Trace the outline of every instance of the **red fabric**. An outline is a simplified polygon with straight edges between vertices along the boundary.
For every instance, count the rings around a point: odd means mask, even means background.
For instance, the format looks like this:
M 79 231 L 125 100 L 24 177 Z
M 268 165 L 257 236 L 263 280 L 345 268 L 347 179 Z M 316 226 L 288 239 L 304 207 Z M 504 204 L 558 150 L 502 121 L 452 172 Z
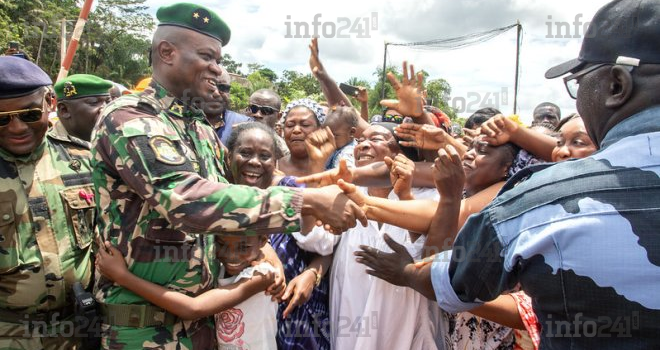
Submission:
M 534 349 L 538 349 L 540 344 L 540 338 L 541 326 L 536 315 L 533 310 L 531 298 L 523 292 L 519 292 L 509 294 L 514 298 L 517 305 L 519 313 L 521 317 L 527 331 L 534 345 Z

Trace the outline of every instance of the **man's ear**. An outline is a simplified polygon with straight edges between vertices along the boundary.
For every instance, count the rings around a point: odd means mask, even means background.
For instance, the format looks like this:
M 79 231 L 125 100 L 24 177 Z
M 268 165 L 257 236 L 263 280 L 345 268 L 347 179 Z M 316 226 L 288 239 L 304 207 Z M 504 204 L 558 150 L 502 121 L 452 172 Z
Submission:
M 357 131 L 357 128 L 355 127 L 351 127 L 349 133 L 350 136 L 353 137 L 354 137 Z
M 66 103 L 62 102 L 58 102 L 57 105 L 57 114 L 60 119 L 70 119 L 71 117 L 71 115 L 69 111 L 68 112 L 68 107 Z
M 605 107 L 612 109 L 617 109 L 626 103 L 631 97 L 633 93 L 634 85 L 633 79 L 631 73 L 625 68 L 619 65 L 615 65 L 610 69 L 609 76 L 611 80 L 609 87 L 609 96 L 605 102 Z
M 157 54 L 160 60 L 164 63 L 168 65 L 172 65 L 175 57 L 176 57 L 177 48 L 173 43 L 163 40 L 158 44 L 157 49 Z

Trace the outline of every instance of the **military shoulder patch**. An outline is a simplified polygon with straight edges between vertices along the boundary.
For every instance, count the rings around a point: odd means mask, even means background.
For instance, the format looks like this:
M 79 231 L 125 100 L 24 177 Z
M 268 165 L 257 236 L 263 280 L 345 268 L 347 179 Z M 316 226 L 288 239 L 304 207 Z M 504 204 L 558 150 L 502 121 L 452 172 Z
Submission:
M 156 157 L 156 160 L 169 165 L 180 165 L 184 163 L 185 159 L 180 153 L 172 142 L 172 141 L 164 137 L 160 136 L 154 136 L 149 139 L 149 144 L 153 151 Z

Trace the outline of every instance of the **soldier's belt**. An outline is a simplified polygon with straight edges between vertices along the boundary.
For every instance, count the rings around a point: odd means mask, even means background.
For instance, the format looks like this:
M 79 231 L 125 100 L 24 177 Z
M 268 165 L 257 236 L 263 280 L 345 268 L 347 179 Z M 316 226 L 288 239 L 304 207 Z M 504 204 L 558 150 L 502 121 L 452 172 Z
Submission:
M 104 319 L 103 323 L 113 326 L 140 328 L 158 326 L 165 326 L 174 325 L 178 320 L 177 316 L 166 311 L 158 307 L 151 305 L 137 305 L 115 304 L 108 304 L 100 303 L 100 311 Z
M 17 311 L 4 309 L 0 309 L 0 321 L 5 322 L 21 324 L 37 322 L 43 322 L 50 323 L 59 322 L 69 317 L 73 314 L 73 307 L 65 307 L 63 308 L 57 309 L 44 312 L 28 313 Z

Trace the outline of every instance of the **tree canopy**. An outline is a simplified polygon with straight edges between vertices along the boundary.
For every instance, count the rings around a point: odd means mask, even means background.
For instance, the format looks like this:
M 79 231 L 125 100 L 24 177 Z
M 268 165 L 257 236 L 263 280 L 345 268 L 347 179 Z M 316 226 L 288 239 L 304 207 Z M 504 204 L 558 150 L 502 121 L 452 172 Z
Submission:
M 96 0 L 94 10 L 90 13 L 69 74 L 84 73 L 93 74 L 122 84 L 130 88 L 141 79 L 152 74 L 148 60 L 151 38 L 146 35 L 155 27 L 154 18 L 147 13 L 146 0 Z M 0 0 L 0 45 L 6 48 L 9 42 L 16 41 L 27 55 L 53 78 L 57 76 L 60 66 L 61 26 L 65 23 L 68 43 L 82 5 L 82 0 Z M 279 74 L 260 63 L 240 63 L 227 54 L 223 54 L 223 65 L 231 73 L 245 77 L 249 83 L 232 82 L 231 95 L 232 109 L 241 110 L 247 107 L 250 94 L 258 89 L 269 88 L 279 93 L 284 104 L 296 99 L 308 97 L 318 100 L 324 99 L 318 82 L 310 72 L 304 73 L 292 70 L 285 70 Z M 452 120 L 456 119 L 456 113 L 447 103 L 451 90 L 449 83 L 441 78 L 429 79 L 429 73 L 423 72 L 429 102 L 447 113 Z M 382 68 L 377 67 L 371 76 L 373 83 L 363 77 L 352 77 L 345 82 L 350 85 L 367 87 L 369 96 L 369 115 L 382 113 L 380 105 L 382 86 Z M 386 100 L 396 98 L 395 92 L 386 80 L 384 90 Z M 402 74 L 397 66 L 387 66 L 386 71 L 391 72 L 400 79 Z M 360 106 L 355 99 L 353 105 Z

